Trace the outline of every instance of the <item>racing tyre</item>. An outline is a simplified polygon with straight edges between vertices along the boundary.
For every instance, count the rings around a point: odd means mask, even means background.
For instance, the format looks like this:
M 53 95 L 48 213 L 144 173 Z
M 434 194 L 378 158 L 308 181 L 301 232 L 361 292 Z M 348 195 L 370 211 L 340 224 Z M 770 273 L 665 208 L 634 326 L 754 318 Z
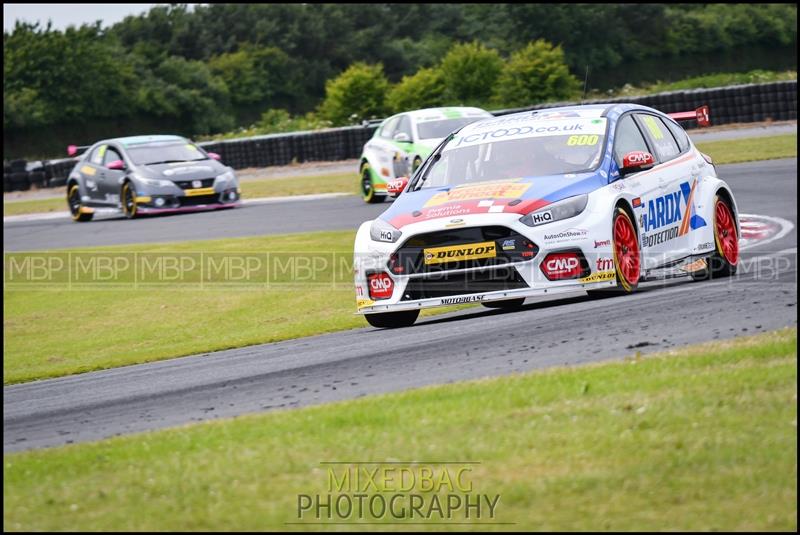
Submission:
M 508 300 L 488 302 L 481 302 L 482 306 L 489 308 L 509 310 L 520 308 L 523 304 L 526 298 L 517 298 Z
M 641 263 L 640 252 L 636 228 L 628 213 L 618 206 L 613 216 L 612 229 L 613 240 L 612 247 L 617 284 L 614 288 L 586 291 L 591 296 L 627 295 L 634 292 L 637 288 L 641 273 Z
M 361 168 L 361 179 L 360 186 L 363 200 L 367 203 L 374 204 L 383 202 L 385 198 L 385 195 L 379 195 L 375 193 L 369 163 L 364 163 Z
M 72 184 L 69 188 L 67 198 L 68 203 L 71 215 L 73 220 L 79 222 L 89 222 L 93 217 L 93 213 L 86 213 L 82 204 L 80 196 L 79 187 L 77 184 Z
M 377 328 L 391 328 L 408 327 L 414 324 L 419 315 L 420 310 L 412 310 L 408 311 L 392 312 L 376 314 L 365 314 L 365 318 L 370 325 Z
M 123 212 L 126 218 L 131 219 L 136 218 L 137 208 L 135 193 L 130 182 L 126 182 L 123 186 L 121 194 L 121 199 Z
M 739 250 L 737 227 L 733 211 L 728 201 L 720 196 L 715 196 L 714 225 L 715 251 L 707 260 L 707 268 L 690 274 L 694 281 L 701 281 L 716 278 L 729 277 L 735 275 L 738 266 Z

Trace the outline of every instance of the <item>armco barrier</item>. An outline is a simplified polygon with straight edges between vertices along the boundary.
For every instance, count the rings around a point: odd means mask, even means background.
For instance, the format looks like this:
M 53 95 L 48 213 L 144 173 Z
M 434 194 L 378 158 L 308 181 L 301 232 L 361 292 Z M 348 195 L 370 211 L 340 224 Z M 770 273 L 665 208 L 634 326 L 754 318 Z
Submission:
M 797 80 L 761 84 L 752 84 L 715 88 L 674 91 L 639 97 L 623 97 L 587 101 L 583 104 L 629 102 L 650 106 L 666 113 L 692 110 L 703 105 L 709 105 L 712 125 L 755 122 L 767 120 L 791 120 L 797 118 Z M 248 138 L 198 143 L 206 150 L 220 154 L 223 162 L 236 169 L 271 166 L 314 161 L 334 161 L 358 158 L 366 142 L 373 134 L 378 125 L 374 122 L 365 126 L 353 126 L 317 131 L 308 131 L 265 135 Z M 43 176 L 27 169 L 25 161 L 15 160 L 4 167 L 4 191 L 30 188 L 32 184 L 38 187 L 63 186 L 75 162 L 74 158 L 44 161 Z M 576 104 L 575 102 L 541 104 L 528 107 L 493 111 L 498 116 L 519 112 Z M 697 127 L 696 122 L 690 121 L 683 125 L 688 129 Z

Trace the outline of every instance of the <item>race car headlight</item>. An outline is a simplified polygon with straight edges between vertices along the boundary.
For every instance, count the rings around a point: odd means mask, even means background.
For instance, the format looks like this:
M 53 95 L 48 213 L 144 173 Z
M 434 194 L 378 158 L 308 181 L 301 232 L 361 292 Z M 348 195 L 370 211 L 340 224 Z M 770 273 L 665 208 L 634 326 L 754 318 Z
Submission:
M 584 210 L 588 202 L 588 194 L 582 194 L 552 204 L 523 216 L 519 221 L 531 227 L 569 218 L 576 216 Z
M 373 241 L 377 241 L 389 243 L 395 243 L 400 237 L 402 233 L 390 224 L 380 219 L 376 219 L 372 224 L 370 228 L 370 236 Z
M 217 176 L 215 180 L 215 184 L 223 184 L 229 182 L 233 182 L 235 179 L 235 174 L 231 171 L 229 171 Z
M 131 177 L 145 185 L 156 187 L 166 187 L 170 186 L 174 184 L 172 181 L 166 180 L 145 178 L 137 175 L 134 175 Z

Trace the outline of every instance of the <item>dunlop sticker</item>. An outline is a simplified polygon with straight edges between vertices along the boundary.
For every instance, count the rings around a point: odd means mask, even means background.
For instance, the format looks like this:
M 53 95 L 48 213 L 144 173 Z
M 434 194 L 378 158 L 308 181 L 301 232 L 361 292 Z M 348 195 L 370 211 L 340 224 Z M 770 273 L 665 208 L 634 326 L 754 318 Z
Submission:
M 424 260 L 426 265 L 466 260 L 488 258 L 492 258 L 496 256 L 496 247 L 495 242 L 484 242 L 480 243 L 424 249 Z

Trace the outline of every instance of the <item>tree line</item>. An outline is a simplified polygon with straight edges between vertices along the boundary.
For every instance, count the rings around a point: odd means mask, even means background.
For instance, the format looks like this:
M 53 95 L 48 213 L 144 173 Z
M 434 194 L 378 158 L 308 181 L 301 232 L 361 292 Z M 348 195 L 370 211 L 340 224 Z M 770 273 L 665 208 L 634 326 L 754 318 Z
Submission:
M 20 23 L 4 35 L 4 133 L 91 120 L 123 120 L 145 116 L 183 125 L 188 136 L 221 132 L 258 121 L 295 127 L 346 124 L 367 117 L 428 105 L 471 105 L 511 107 L 574 96 L 582 87 L 584 69 L 620 71 L 620 85 L 624 84 L 625 67 L 632 62 L 677 57 L 702 57 L 710 53 L 752 46 L 796 47 L 796 4 L 783 4 L 215 4 L 194 6 L 158 6 L 104 29 L 99 23 L 58 31 L 47 25 Z

